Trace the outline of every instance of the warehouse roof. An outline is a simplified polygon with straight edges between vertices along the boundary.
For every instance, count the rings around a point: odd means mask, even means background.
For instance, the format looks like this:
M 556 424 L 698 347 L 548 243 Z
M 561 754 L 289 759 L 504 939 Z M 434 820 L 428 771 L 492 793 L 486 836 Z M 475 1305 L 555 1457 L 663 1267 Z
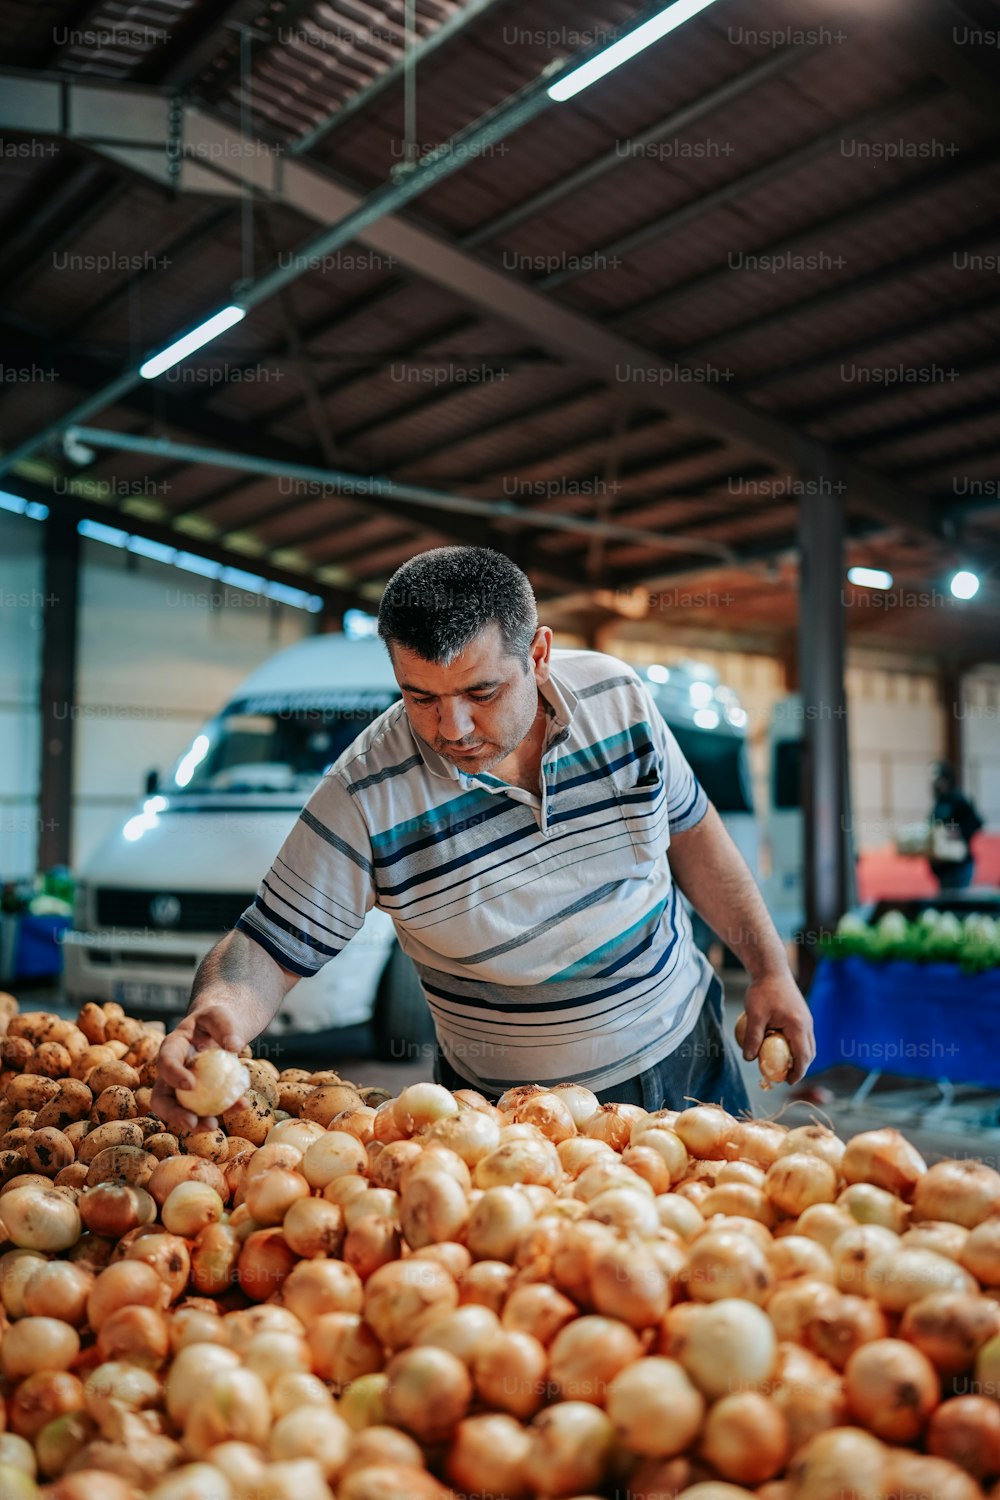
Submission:
M 954 606 L 943 580 L 967 556 L 985 571 L 1000 559 L 1000 50 L 990 44 L 987 0 L 910 0 L 879 15 L 858 0 L 723 0 L 570 102 L 553 103 L 544 86 L 560 60 L 583 55 L 651 12 L 631 3 L 415 0 L 415 34 L 406 52 L 403 4 L 390 0 L 158 0 L 36 4 L 0 2 L 0 42 L 11 69 L 0 108 L 0 322 L 5 365 L 31 374 L 2 387 L 0 445 L 17 460 L 9 487 L 83 505 L 121 525 L 293 575 L 338 603 L 375 598 L 388 572 L 417 548 L 455 539 L 489 541 L 515 554 L 569 624 L 590 625 L 645 590 L 647 607 L 670 610 L 670 580 L 700 578 L 708 596 L 733 595 L 733 626 L 773 640 L 794 622 L 794 535 L 801 497 L 844 494 L 852 561 L 891 568 L 900 591 L 894 608 L 851 610 L 854 635 L 973 659 L 1000 627 L 995 605 Z M 250 289 L 250 312 L 235 328 L 155 382 L 138 379 L 139 359 Z M 106 447 L 93 430 L 128 435 L 138 451 Z M 67 455 L 65 426 L 85 429 Z

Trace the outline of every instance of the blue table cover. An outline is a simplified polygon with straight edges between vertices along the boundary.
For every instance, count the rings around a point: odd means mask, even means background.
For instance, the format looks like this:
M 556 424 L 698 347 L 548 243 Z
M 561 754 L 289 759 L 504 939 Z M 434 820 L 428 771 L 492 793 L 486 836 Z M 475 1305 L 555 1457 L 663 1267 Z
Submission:
M 1000 1086 L 1000 968 L 974 975 L 963 974 L 954 964 L 925 964 L 901 961 L 874 963 L 858 956 L 839 960 L 823 960 L 818 967 L 809 999 L 816 1033 L 817 1056 L 810 1073 L 846 1064 L 901 1075 Z

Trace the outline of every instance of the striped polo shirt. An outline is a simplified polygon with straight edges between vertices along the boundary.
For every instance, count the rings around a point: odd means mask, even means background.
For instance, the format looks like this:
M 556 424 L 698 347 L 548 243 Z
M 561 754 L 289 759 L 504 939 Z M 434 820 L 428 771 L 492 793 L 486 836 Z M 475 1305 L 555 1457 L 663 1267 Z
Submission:
M 485 773 L 465 774 L 414 734 L 401 702 L 370 724 L 322 777 L 238 926 L 285 968 L 301 976 L 313 975 L 358 932 L 373 905 L 392 916 L 400 945 L 416 965 L 443 1053 L 454 1069 L 491 1096 L 516 1083 L 575 1080 L 599 1091 L 626 1080 L 670 1054 L 696 1024 L 712 971 L 693 943 L 689 918 L 671 875 L 667 854 L 671 834 L 694 827 L 706 813 L 708 799 L 638 676 L 620 660 L 596 652 L 555 650 L 549 680 L 540 690 L 550 714 L 537 795 Z

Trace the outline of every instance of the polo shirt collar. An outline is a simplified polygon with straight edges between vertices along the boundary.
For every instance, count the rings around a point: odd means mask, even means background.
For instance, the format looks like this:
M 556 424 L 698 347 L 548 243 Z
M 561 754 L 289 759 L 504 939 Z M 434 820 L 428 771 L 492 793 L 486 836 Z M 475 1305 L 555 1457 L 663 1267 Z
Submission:
M 550 745 L 555 734 L 569 726 L 578 702 L 577 694 L 550 668 L 549 680 L 539 688 L 540 694 L 553 711 L 553 733 L 549 738 Z M 452 762 L 435 750 L 417 734 L 410 724 L 410 731 L 417 749 L 426 767 L 431 774 L 440 778 L 457 782 L 469 779 Z

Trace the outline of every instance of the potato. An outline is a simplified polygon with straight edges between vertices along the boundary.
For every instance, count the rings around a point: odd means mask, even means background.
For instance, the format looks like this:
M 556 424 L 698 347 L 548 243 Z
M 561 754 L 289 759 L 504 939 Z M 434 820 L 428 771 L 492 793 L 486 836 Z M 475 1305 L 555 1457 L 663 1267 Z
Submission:
M 301 1080 L 294 1081 L 282 1081 L 279 1086 L 279 1104 L 281 1109 L 286 1111 L 293 1115 L 298 1115 L 305 1101 L 314 1091 L 313 1086 L 308 1082 Z
M 11 1127 L 15 1128 L 28 1126 L 33 1129 L 37 1128 L 37 1112 L 33 1109 L 21 1109 L 16 1113 L 11 1121 Z
M 77 1025 L 79 1029 L 87 1038 L 90 1043 L 95 1044 L 103 1042 L 105 1038 L 107 1020 L 99 1005 L 93 1002 L 86 1002 L 77 1016 Z
M 54 1179 L 52 1184 L 56 1187 L 68 1186 L 80 1189 L 84 1187 L 89 1169 L 86 1164 L 76 1161 L 60 1170 Z
M 72 1063 L 72 1057 L 68 1049 L 61 1042 L 47 1041 L 36 1047 L 32 1066 L 35 1072 L 54 1079 L 61 1079 L 68 1074 Z
M 147 1114 L 145 1115 L 138 1115 L 134 1117 L 134 1123 L 140 1126 L 143 1132 L 144 1140 L 163 1131 L 162 1123 L 157 1117 Z
M 245 1065 L 250 1075 L 252 1089 L 263 1097 L 272 1109 L 279 1107 L 280 1093 L 276 1078 L 270 1065 L 260 1060 L 251 1059 Z
M 179 1142 L 173 1134 L 159 1130 L 145 1139 L 144 1144 L 145 1149 L 155 1156 L 161 1161 L 177 1155 L 180 1149 Z
M 59 1091 L 36 1115 L 35 1128 L 53 1127 L 62 1130 L 73 1122 L 86 1119 L 93 1104 L 93 1094 L 82 1081 L 71 1078 L 61 1079 Z
M 108 1047 L 114 1058 L 119 1059 L 123 1059 L 128 1051 L 128 1044 L 115 1040 L 113 1041 L 106 1041 L 104 1045 Z
M 25 1109 L 39 1110 L 60 1092 L 60 1086 L 55 1080 L 38 1074 L 26 1073 L 15 1077 L 9 1082 L 6 1092 L 7 1100 L 16 1110 Z
M 125 1016 L 112 1016 L 107 1019 L 105 1030 L 105 1037 L 108 1042 L 124 1042 L 128 1048 L 133 1046 L 143 1034 L 142 1023 L 135 1019 Z
M 148 1085 L 144 1085 L 138 1089 L 132 1091 L 136 1102 L 137 1108 L 142 1116 L 151 1113 L 152 1095 L 152 1086 Z
M 352 1109 L 360 1106 L 363 1102 L 354 1087 L 340 1083 L 331 1083 L 317 1086 L 311 1095 L 304 1101 L 300 1110 L 301 1118 L 312 1120 L 326 1127 L 335 1115 L 346 1109 Z
M 64 1133 L 73 1144 L 78 1151 L 79 1145 L 92 1130 L 89 1120 L 79 1120 L 71 1123 L 64 1128 Z
M 114 1121 L 100 1125 L 91 1130 L 84 1140 L 80 1142 L 77 1148 L 78 1159 L 89 1164 L 100 1153 L 106 1149 L 122 1146 L 141 1148 L 143 1144 L 143 1136 L 142 1129 L 131 1121 Z
M 64 1134 L 56 1129 L 50 1127 L 34 1131 L 24 1145 L 24 1154 L 32 1170 L 53 1178 L 64 1168 L 73 1164 L 75 1160 L 75 1152 L 73 1144 Z
M 90 1046 L 90 1041 L 78 1027 L 72 1026 L 63 1039 L 62 1043 L 73 1058 L 82 1054 Z
M 237 1104 L 223 1114 L 222 1121 L 227 1134 L 240 1136 L 250 1141 L 256 1146 L 263 1144 L 268 1132 L 276 1122 L 273 1110 L 265 1098 L 254 1090 L 250 1090 L 246 1096 L 249 1102 L 245 1105 Z
M 16 1150 L 21 1151 L 33 1132 L 32 1126 L 13 1126 L 0 1137 L 0 1151 Z
M 98 1064 L 86 1077 L 85 1081 L 96 1098 L 108 1087 L 123 1087 L 132 1091 L 140 1086 L 139 1076 L 136 1070 L 122 1060 Z
M 16 1177 L 30 1170 L 29 1165 L 20 1150 L 5 1150 L 0 1150 L 0 1184 L 6 1184 Z
M 133 1093 L 130 1089 L 121 1085 L 109 1085 L 95 1098 L 90 1117 L 93 1123 L 100 1124 L 108 1121 L 133 1119 L 138 1113 Z
M 278 1075 L 279 1083 L 308 1082 L 311 1076 L 309 1070 L 301 1068 L 287 1068 L 280 1071 Z
M 11 1017 L 7 1032 L 8 1036 L 24 1036 L 36 1046 L 48 1041 L 61 1041 L 71 1023 L 51 1013 L 38 1011 L 34 1012 L 21 1012 Z
M 209 1130 L 204 1129 L 182 1134 L 180 1138 L 181 1150 L 190 1155 L 217 1163 L 224 1162 L 228 1155 L 228 1138 L 222 1129 Z
M 112 1062 L 116 1060 L 115 1054 L 106 1045 L 92 1045 L 73 1059 L 71 1070 L 71 1076 L 77 1079 L 85 1080 L 89 1072 L 94 1068 L 105 1062 Z
M 336 1070 L 322 1070 L 315 1071 L 309 1075 L 309 1081 L 316 1087 L 327 1085 L 339 1085 L 344 1083 L 344 1081 Z
M 90 1160 L 85 1185 L 90 1187 L 106 1181 L 123 1181 L 134 1187 L 146 1187 L 158 1163 L 155 1157 L 140 1148 L 124 1144 L 109 1147 L 100 1151 Z
M 0 1047 L 0 1056 L 5 1066 L 17 1072 L 21 1072 L 30 1067 L 34 1054 L 34 1046 L 28 1038 L 19 1036 L 5 1036 Z
M 255 1152 L 257 1148 L 247 1139 L 237 1136 L 230 1136 L 227 1140 L 227 1160 L 232 1160 L 238 1157 Z

